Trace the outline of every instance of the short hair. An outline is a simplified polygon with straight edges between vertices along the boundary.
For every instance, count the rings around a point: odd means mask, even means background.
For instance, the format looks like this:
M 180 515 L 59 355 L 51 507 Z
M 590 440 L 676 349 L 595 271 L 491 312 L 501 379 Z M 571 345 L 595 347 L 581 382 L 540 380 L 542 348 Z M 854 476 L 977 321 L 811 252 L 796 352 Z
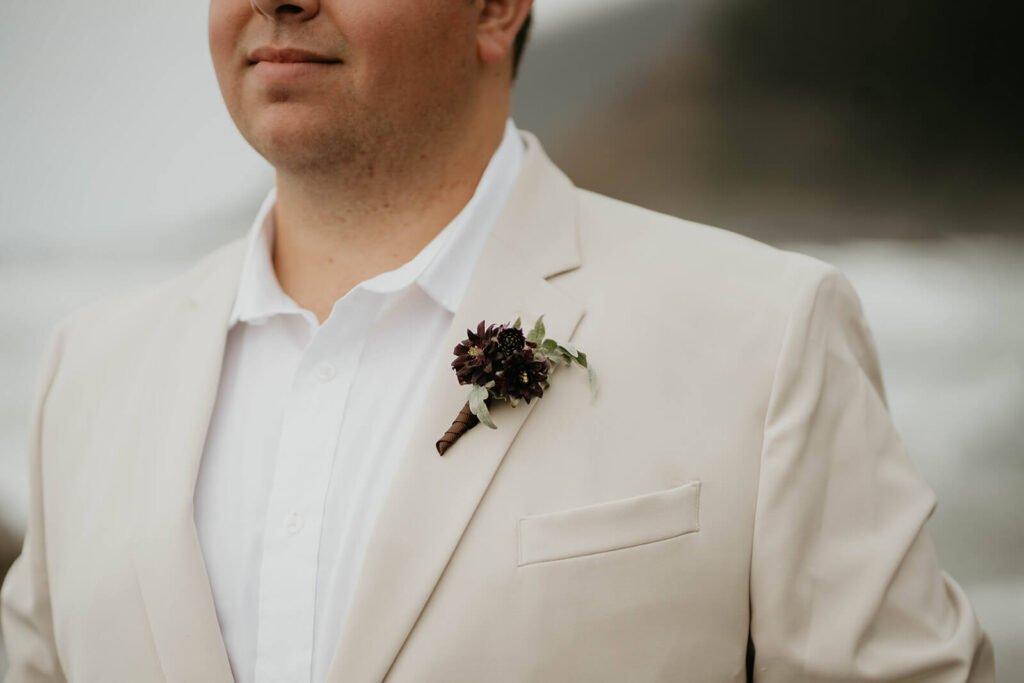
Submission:
M 518 71 L 519 65 L 528 40 L 532 22 L 532 9 L 531 9 L 515 38 L 513 49 L 513 77 L 514 79 Z

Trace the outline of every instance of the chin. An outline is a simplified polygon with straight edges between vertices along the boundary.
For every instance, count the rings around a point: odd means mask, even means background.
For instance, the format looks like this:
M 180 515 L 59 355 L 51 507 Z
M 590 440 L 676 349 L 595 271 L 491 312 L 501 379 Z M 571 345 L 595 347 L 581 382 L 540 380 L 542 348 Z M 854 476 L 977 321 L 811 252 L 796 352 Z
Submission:
M 268 112 L 252 125 L 244 136 L 258 153 L 265 158 L 277 169 L 290 169 L 327 168 L 350 163 L 358 154 L 359 146 L 353 142 L 360 137 L 349 131 L 339 130 L 338 120 L 323 121 L 323 117 L 301 116 L 302 112 L 287 111 L 283 107 L 279 111 Z

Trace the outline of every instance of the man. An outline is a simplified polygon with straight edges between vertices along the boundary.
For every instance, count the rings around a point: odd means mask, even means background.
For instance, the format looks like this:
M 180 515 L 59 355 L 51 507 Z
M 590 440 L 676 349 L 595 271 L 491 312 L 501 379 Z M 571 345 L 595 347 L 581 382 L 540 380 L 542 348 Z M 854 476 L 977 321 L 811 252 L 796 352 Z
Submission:
M 575 189 L 545 156 L 537 140 L 507 123 L 514 66 L 531 0 L 211 0 L 209 42 L 227 107 L 243 136 L 276 167 L 276 184 L 247 237 L 226 246 L 171 283 L 97 304 L 60 325 L 47 352 L 31 455 L 31 507 L 25 546 L 2 590 L 2 613 L 13 682 L 32 681 L 742 681 L 992 681 L 992 651 L 962 591 L 940 568 L 923 526 L 935 503 L 890 424 L 875 352 L 855 295 L 843 276 L 820 262 Z M 434 446 L 467 398 L 451 369 L 452 349 L 478 322 L 532 324 L 543 314 L 549 336 L 587 351 L 600 383 L 594 398 L 582 371 L 557 368 L 542 399 L 491 408 L 497 430 L 477 426 L 440 458 Z

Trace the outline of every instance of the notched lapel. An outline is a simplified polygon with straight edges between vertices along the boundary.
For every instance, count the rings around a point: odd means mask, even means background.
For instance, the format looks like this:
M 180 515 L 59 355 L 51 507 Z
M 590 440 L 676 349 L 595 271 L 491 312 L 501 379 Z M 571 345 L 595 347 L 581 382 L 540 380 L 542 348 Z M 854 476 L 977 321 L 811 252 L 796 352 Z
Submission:
M 328 682 L 382 681 L 424 607 L 505 454 L 531 412 L 541 404 L 544 398 L 514 408 L 502 403 L 491 412 L 497 427 L 496 431 L 479 424 L 468 432 L 441 458 L 434 446 L 467 400 L 468 387 L 459 385 L 450 364 L 454 347 L 478 321 L 510 322 L 521 316 L 526 327 L 542 314 L 550 337 L 568 341 L 584 310 L 541 278 L 522 281 L 523 270 L 511 267 L 507 254 L 499 258 L 493 249 L 489 258 L 480 257 L 484 274 L 473 283 L 480 289 L 469 293 L 447 335 L 443 352 L 436 362 L 427 405 L 423 407 L 378 519 L 366 555 L 349 615 L 328 676 Z
M 143 415 L 144 441 L 153 445 L 138 468 L 138 482 L 146 505 L 137 524 L 132 550 L 139 584 L 160 662 L 168 683 L 203 681 L 230 683 L 234 680 L 219 626 L 211 590 L 193 518 L 193 494 L 208 427 L 216 399 L 230 310 L 234 298 L 242 255 L 241 245 L 231 245 L 196 289 L 169 316 L 154 345 L 154 371 L 148 380 L 159 407 Z
M 491 412 L 498 429 L 492 430 L 480 424 L 466 433 L 442 458 L 434 446 L 467 400 L 469 387 L 459 385 L 450 364 L 454 347 L 478 322 L 509 323 L 520 317 L 527 330 L 542 313 L 549 337 L 568 342 L 584 313 L 583 307 L 548 282 L 546 277 L 579 267 L 574 188 L 544 156 L 534 138 L 528 136 L 528 158 L 509 204 L 484 247 L 434 367 L 427 404 L 422 407 L 371 536 L 353 601 L 329 670 L 329 683 L 365 683 L 383 681 L 430 597 L 513 440 L 533 410 L 542 408 L 543 398 L 514 408 L 502 403 Z M 561 369 L 551 379 L 556 382 Z

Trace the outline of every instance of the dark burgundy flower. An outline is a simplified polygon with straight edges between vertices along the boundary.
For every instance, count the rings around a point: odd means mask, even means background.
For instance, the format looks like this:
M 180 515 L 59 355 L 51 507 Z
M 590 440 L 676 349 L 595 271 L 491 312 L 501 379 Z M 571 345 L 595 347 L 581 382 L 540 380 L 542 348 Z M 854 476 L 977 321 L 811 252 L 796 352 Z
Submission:
M 485 326 L 485 322 L 481 320 L 475 333 L 471 330 L 467 330 L 468 338 L 457 345 L 454 351 L 456 357 L 452 364 L 460 384 L 473 384 L 482 385 L 494 379 L 495 365 L 500 352 L 496 338 L 504 326 L 495 325 Z
M 450 427 L 436 443 L 437 452 L 442 456 L 467 431 L 482 422 L 493 429 L 498 428 L 490 413 L 491 401 L 508 401 L 514 408 L 520 400 L 528 403 L 534 398 L 541 398 L 548 385 L 548 378 L 555 364 L 578 364 L 590 372 L 592 393 L 594 389 L 594 375 L 585 355 L 544 337 L 545 333 L 541 315 L 530 334 L 531 341 L 525 337 L 517 322 L 512 325 L 488 325 L 482 320 L 475 331 L 467 330 L 468 337 L 455 347 L 455 360 L 451 363 L 461 385 L 474 384 L 467 401 Z
M 526 340 L 521 330 L 515 327 L 504 327 L 497 333 L 497 343 L 500 350 L 507 355 L 523 349 L 526 345 Z
M 538 352 L 536 343 L 526 341 L 520 328 L 503 325 L 488 325 L 482 320 L 475 331 L 467 330 L 468 337 L 455 347 L 455 360 L 451 363 L 460 383 L 484 386 L 492 382 L 491 392 L 495 396 L 509 399 L 515 402 L 541 396 L 552 365 L 543 354 Z
M 492 391 L 499 396 L 506 396 L 513 401 L 524 400 L 528 403 L 533 398 L 538 398 L 542 396 L 547 381 L 551 366 L 549 361 L 541 355 L 536 355 L 530 344 L 525 347 L 507 355 L 500 367 L 495 374 L 495 385 Z

